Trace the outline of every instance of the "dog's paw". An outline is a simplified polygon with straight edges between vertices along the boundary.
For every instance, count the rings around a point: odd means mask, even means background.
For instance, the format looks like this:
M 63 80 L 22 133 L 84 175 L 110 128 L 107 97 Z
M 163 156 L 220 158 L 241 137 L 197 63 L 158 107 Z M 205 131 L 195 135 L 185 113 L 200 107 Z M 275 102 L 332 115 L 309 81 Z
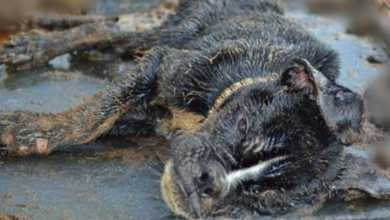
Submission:
M 21 156 L 35 154 L 42 155 L 46 155 L 50 152 L 49 145 L 49 140 L 43 133 L 39 131 L 39 127 L 36 126 L 37 119 L 34 115 L 34 113 L 24 112 L 16 112 L 12 114 L 1 118 L 0 119 L 0 155 L 3 156 L 5 155 L 10 156 Z

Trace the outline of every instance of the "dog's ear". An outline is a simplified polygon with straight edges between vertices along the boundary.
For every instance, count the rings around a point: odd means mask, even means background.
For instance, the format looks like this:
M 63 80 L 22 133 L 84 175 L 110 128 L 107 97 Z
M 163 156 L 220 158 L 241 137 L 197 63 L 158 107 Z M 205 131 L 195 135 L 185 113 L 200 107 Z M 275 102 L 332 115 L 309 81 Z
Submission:
M 322 73 L 310 64 L 307 60 L 299 59 L 293 59 L 295 65 L 284 72 L 281 79 L 282 86 L 287 86 L 287 90 L 298 90 L 303 91 L 308 94 L 316 100 L 328 125 L 332 131 L 338 138 L 341 143 L 345 145 L 350 145 L 354 143 L 360 133 L 361 126 L 364 113 L 364 102 L 360 95 L 345 87 L 339 85 L 327 77 L 326 73 Z
M 363 198 L 372 198 L 384 200 L 390 200 L 390 182 L 389 178 L 379 167 L 374 164 L 371 164 L 365 159 L 356 155 L 351 152 L 346 154 L 343 161 L 343 167 L 339 176 L 337 180 L 333 182 L 330 188 L 331 192 L 330 196 L 335 199 L 340 200 L 348 201 Z
M 296 64 L 294 65 L 284 71 L 281 76 L 281 82 L 282 86 L 283 86 L 290 90 L 297 91 L 302 91 L 302 90 L 307 92 L 310 93 L 314 91 L 314 82 L 312 77 L 309 72 L 304 65 Z

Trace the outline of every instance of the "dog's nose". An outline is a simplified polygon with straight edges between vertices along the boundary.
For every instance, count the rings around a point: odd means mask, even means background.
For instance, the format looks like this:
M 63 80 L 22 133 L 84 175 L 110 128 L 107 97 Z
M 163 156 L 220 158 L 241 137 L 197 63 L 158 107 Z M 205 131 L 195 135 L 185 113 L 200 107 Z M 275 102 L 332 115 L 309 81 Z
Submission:
M 215 187 L 213 183 L 213 179 L 208 172 L 204 172 L 197 178 L 196 179 L 197 191 L 200 196 L 204 198 L 211 197 L 214 191 L 214 187 Z
M 226 192 L 228 189 L 226 178 L 226 172 L 222 165 L 218 162 L 214 162 L 207 165 L 207 167 L 203 170 L 199 176 L 195 178 L 195 182 L 197 190 L 198 195 L 203 198 L 209 198 L 218 199 L 222 196 L 226 194 Z

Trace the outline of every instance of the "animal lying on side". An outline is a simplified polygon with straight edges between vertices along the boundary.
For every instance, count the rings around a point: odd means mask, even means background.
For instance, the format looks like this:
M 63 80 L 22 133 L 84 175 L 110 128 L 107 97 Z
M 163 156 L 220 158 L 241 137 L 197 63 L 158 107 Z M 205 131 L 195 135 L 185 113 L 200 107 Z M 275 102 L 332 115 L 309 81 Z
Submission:
M 358 94 L 335 83 L 339 73 L 339 61 L 336 53 L 299 26 L 285 17 L 280 6 L 272 1 L 262 0 L 198 0 L 182 0 L 175 12 L 162 26 L 141 32 L 121 32 L 108 24 L 88 24 L 84 26 L 90 36 L 99 36 L 102 32 L 94 32 L 94 27 L 107 28 L 105 33 L 114 43 L 125 42 L 127 49 L 147 50 L 134 71 L 116 81 L 93 96 L 83 104 L 57 114 L 19 111 L 0 119 L 0 143 L 7 155 L 17 156 L 35 154 L 46 155 L 59 148 L 87 143 L 103 135 L 163 136 L 170 142 L 171 156 L 167 163 L 161 182 L 163 196 L 170 209 L 176 214 L 187 218 L 224 217 L 254 217 L 264 215 L 280 215 L 310 203 L 332 196 L 336 197 L 348 193 L 348 189 L 360 190 L 371 197 L 389 199 L 390 184 L 385 175 L 363 160 L 345 152 L 343 145 L 352 144 L 359 135 L 364 111 L 363 100 Z M 99 43 L 95 41 L 80 48 L 86 49 Z

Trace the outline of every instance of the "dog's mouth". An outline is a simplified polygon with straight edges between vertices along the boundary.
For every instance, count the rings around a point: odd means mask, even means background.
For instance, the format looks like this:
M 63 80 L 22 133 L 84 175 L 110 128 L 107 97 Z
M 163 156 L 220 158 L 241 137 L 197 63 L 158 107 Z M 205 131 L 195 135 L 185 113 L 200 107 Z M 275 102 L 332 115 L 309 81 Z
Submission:
M 201 218 L 208 214 L 209 211 L 211 211 L 213 205 L 217 202 L 221 200 L 226 200 L 230 196 L 235 196 L 234 192 L 241 183 L 248 181 L 256 181 L 260 180 L 264 177 L 269 175 L 273 173 L 280 173 L 280 169 L 283 169 L 284 166 L 288 165 L 288 156 L 280 156 L 261 162 L 249 167 L 232 171 L 227 174 L 224 170 L 222 174 L 216 176 L 221 179 L 221 175 L 223 175 L 223 181 L 218 182 L 224 186 L 215 186 L 225 190 L 220 192 L 217 197 L 211 197 L 205 198 L 195 192 L 190 193 L 192 194 L 187 194 L 189 208 L 191 215 L 197 218 Z

